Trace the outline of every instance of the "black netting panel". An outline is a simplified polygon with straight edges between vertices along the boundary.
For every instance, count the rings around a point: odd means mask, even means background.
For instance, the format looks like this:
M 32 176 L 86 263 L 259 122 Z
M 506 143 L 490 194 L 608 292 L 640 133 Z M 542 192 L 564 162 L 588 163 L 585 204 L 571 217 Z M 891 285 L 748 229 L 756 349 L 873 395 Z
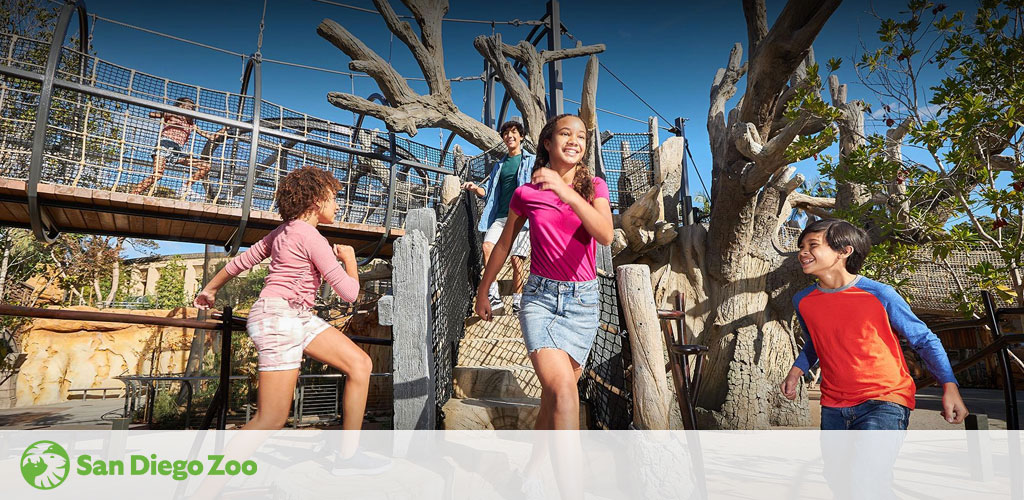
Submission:
M 625 210 L 653 186 L 653 155 L 651 135 L 646 133 L 623 133 L 613 135 L 607 140 L 603 142 L 601 150 L 605 178 L 610 192 L 610 202 L 613 209 Z
M 458 357 L 458 345 L 465 332 L 465 320 L 471 310 L 476 289 L 482 270 L 482 235 L 475 229 L 479 217 L 476 202 L 463 193 L 456 204 L 440 215 L 436 238 L 430 250 L 431 264 L 428 289 L 431 297 L 432 330 L 432 341 L 435 366 L 436 399 L 439 427 L 444 422 L 441 408 L 453 395 L 453 373 Z
M 589 406 L 588 425 L 589 429 L 628 429 L 633 418 L 632 379 L 632 357 L 628 335 L 622 324 L 623 315 L 618 300 L 616 281 L 614 277 L 599 276 L 601 295 L 600 327 L 590 354 L 586 368 L 579 384 L 580 399 Z

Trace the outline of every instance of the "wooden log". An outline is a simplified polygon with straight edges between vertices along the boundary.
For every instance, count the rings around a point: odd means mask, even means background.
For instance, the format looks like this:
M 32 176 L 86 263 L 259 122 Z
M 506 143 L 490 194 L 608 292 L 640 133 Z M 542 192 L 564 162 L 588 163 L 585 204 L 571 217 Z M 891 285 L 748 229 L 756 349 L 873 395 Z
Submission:
M 671 137 L 655 149 L 654 158 L 654 183 L 663 185 L 662 197 L 664 208 L 664 220 L 674 223 L 680 221 L 679 205 L 682 174 L 682 163 L 684 152 L 684 137 Z M 657 126 L 655 122 L 650 129 L 657 132 Z
M 432 351 L 430 301 L 428 284 L 430 267 L 430 246 L 436 234 L 436 217 L 432 209 L 416 209 L 409 212 L 406 221 L 406 234 L 394 242 L 393 273 L 393 286 L 394 294 L 392 316 L 393 348 L 394 430 L 430 430 L 436 428 L 435 401 L 435 377 Z
M 446 175 L 444 178 L 441 190 L 441 201 L 443 205 L 447 206 L 452 204 L 457 200 L 461 190 L 461 181 L 459 177 L 452 175 Z
M 624 314 L 631 344 L 633 368 L 634 427 L 643 430 L 669 430 L 670 397 L 665 368 L 665 347 L 654 299 L 649 268 L 644 265 L 625 265 L 617 268 L 617 278 L 619 290 L 619 298 Z

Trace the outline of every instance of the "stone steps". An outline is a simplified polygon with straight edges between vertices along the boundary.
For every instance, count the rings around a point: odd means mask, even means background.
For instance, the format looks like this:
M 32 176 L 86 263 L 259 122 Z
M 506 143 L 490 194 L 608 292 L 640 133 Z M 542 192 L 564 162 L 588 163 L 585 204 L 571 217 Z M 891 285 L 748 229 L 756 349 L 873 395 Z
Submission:
M 531 366 L 456 366 L 453 373 L 455 397 L 460 398 L 539 398 L 541 394 L 541 387 L 536 374 Z
M 524 340 L 520 338 L 488 338 L 466 339 L 460 341 L 457 366 L 531 366 Z
M 450 430 L 533 430 L 535 426 L 540 402 L 539 398 L 452 398 L 444 405 L 443 410 L 445 414 L 445 429 Z M 580 429 L 586 429 L 587 415 L 587 408 L 585 404 L 581 404 L 580 411 Z

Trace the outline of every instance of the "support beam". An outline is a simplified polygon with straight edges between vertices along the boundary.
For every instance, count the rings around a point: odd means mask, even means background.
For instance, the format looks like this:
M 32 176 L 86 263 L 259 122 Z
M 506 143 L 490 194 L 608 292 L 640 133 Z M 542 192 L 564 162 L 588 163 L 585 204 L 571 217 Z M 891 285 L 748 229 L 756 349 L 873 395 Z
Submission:
M 652 288 L 649 266 L 634 264 L 621 266 L 617 270 L 617 277 L 620 303 L 623 309 L 633 357 L 633 384 L 634 426 L 641 430 L 669 430 L 670 394 L 666 377 L 664 337 L 661 330 Z
M 406 234 L 394 242 L 393 273 L 393 295 L 391 315 L 393 344 L 394 430 L 433 430 L 436 426 L 435 374 L 432 347 L 430 301 L 429 293 L 430 247 L 436 232 L 436 217 L 432 209 L 416 209 L 409 212 L 406 224 Z

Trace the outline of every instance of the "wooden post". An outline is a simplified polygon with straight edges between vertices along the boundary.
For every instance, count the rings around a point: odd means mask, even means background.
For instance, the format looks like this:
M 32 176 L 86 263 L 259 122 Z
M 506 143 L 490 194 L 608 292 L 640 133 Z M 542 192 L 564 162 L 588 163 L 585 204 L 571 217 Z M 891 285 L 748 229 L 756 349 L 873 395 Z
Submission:
M 680 213 L 680 192 L 682 188 L 682 166 L 684 155 L 684 139 L 680 137 L 671 137 L 655 148 L 653 156 L 654 180 L 655 185 L 662 184 L 663 188 L 662 200 L 664 207 L 664 216 L 666 221 L 673 223 L 686 221 L 685 207 L 681 207 L 684 213 Z
M 436 425 L 435 371 L 432 350 L 430 299 L 428 286 L 430 267 L 430 246 L 436 236 L 436 218 L 433 209 L 416 209 L 410 211 L 406 219 L 406 234 L 394 242 L 393 273 L 394 298 L 391 317 L 393 338 L 394 430 L 433 430 Z
M 445 175 L 442 185 L 441 192 L 441 202 L 443 206 L 448 206 L 455 202 L 458 198 L 461 190 L 461 180 L 458 176 L 452 175 Z
M 634 427 L 643 430 L 669 430 L 669 401 L 670 395 L 666 378 L 665 363 L 665 347 L 655 304 L 649 268 L 645 265 L 625 265 L 617 268 L 619 298 L 623 310 L 631 344 L 633 368 Z

